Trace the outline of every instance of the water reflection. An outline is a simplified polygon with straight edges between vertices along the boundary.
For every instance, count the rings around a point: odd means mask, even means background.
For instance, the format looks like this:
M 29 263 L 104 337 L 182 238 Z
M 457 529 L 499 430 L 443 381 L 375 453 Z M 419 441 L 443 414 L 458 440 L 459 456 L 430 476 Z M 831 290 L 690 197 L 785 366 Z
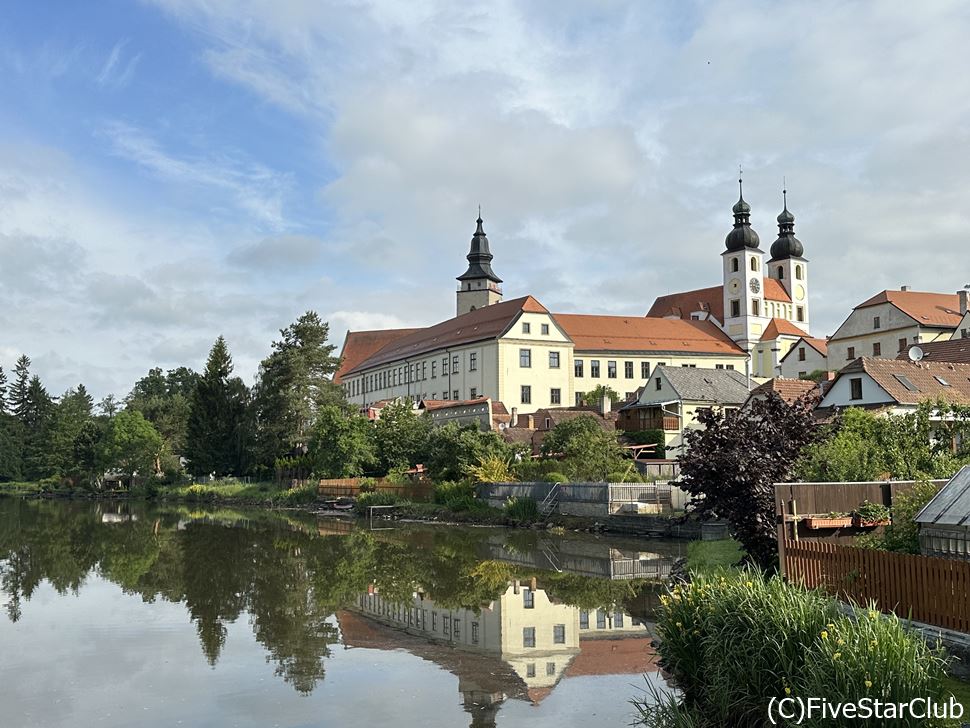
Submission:
M 71 503 L 0 498 L 0 598 L 9 620 L 17 624 L 45 580 L 60 594 L 82 595 L 91 579 L 101 578 L 148 604 L 164 602 L 184 605 L 195 628 L 202 653 L 212 667 L 218 666 L 233 624 L 244 616 L 278 677 L 306 696 L 324 681 L 327 664 L 338 648 L 406 651 L 457 676 L 459 693 L 472 725 L 493 725 L 498 708 L 511 698 L 540 704 L 564 678 L 616 674 L 636 675 L 651 670 L 653 656 L 643 621 L 649 618 L 658 589 L 652 578 L 665 575 L 683 545 L 651 542 L 649 552 L 638 543 L 487 529 L 411 528 L 372 533 L 343 522 L 317 520 L 305 515 L 179 507 L 150 508 L 128 503 Z

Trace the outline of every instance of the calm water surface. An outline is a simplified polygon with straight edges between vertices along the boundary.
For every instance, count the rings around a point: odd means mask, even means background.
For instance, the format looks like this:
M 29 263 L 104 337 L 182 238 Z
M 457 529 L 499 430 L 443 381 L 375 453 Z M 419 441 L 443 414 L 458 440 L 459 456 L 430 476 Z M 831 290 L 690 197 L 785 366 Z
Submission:
M 649 620 L 659 589 L 656 581 L 687 545 L 493 529 L 413 526 L 373 531 L 345 522 L 261 511 L 0 499 L 0 725 L 5 727 L 170 726 L 547 726 L 626 726 L 634 719 L 630 702 L 651 681 L 661 685 L 650 644 Z

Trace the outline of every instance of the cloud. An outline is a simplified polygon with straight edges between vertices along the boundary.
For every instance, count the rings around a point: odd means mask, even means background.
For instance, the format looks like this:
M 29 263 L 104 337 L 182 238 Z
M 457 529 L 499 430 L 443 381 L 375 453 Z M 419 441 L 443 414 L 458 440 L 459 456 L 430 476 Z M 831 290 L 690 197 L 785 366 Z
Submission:
M 123 39 L 114 45 L 96 78 L 98 85 L 103 86 L 110 86 L 116 88 L 124 88 L 131 80 L 142 57 L 142 53 L 137 53 L 130 56 L 125 61 L 124 56 L 124 49 L 128 44 L 128 39 Z
M 314 263 L 320 259 L 323 251 L 323 242 L 317 238 L 299 235 L 283 235 L 270 238 L 265 238 L 236 248 L 229 253 L 227 261 L 236 266 L 256 270 L 275 269 L 284 272 L 298 270 L 303 266 Z

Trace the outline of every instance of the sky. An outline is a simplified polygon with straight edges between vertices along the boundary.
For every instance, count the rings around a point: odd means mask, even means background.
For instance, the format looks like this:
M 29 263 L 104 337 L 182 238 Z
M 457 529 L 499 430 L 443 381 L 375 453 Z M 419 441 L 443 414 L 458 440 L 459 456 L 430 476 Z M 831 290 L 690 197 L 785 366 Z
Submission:
M 83 382 L 95 396 L 125 395 L 148 368 L 201 367 L 216 336 L 226 336 L 240 376 L 250 382 L 280 330 L 310 308 L 330 322 L 332 340 L 339 345 L 347 329 L 426 325 L 451 316 L 479 204 L 507 299 L 531 293 L 552 311 L 643 315 L 657 295 L 720 283 L 724 235 L 731 229 L 739 163 L 744 169 L 744 194 L 765 250 L 776 237 L 783 181 L 809 265 L 812 334 L 831 334 L 853 306 L 886 287 L 953 292 L 970 282 L 968 240 L 970 136 L 970 5 L 957 0 L 864 2 L 513 1 L 453 3 L 446 0 L 102 0 L 95 2 L 6 3 L 0 16 L 0 363 L 7 371 L 24 351 L 52 394 Z

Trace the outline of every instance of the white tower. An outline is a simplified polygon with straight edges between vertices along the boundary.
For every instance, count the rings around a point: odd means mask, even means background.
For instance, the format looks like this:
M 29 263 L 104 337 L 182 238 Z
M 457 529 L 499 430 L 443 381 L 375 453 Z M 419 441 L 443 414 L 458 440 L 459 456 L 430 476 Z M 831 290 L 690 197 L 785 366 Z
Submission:
M 770 248 L 771 258 L 768 262 L 768 275 L 778 280 L 788 293 L 792 300 L 792 310 L 787 318 L 807 334 L 810 330 L 808 274 L 808 261 L 803 257 L 804 249 L 802 244 L 794 235 L 794 216 L 787 208 L 787 190 L 783 190 L 784 209 L 777 218 L 779 225 L 779 236 Z
M 502 300 L 501 281 L 491 268 L 492 255 L 489 248 L 489 242 L 483 229 L 483 221 L 479 214 L 476 231 L 471 241 L 470 252 L 466 257 L 469 264 L 465 273 L 458 277 L 459 287 L 457 294 L 457 315 L 460 316 L 473 310 L 497 303 Z

